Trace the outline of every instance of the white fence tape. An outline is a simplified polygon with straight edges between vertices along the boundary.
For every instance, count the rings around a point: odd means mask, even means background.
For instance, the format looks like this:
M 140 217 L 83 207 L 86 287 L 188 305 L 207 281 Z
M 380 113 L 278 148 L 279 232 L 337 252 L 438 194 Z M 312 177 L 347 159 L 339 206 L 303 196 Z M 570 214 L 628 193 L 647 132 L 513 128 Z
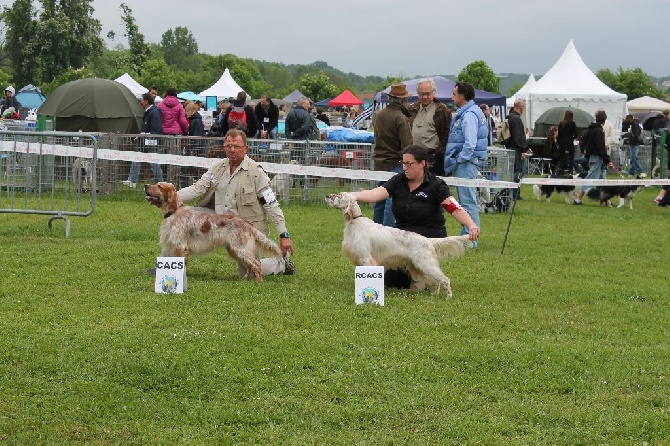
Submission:
M 265 171 L 274 174 L 283 173 L 301 176 L 313 176 L 343 178 L 355 180 L 363 180 L 386 181 L 396 173 L 383 171 L 359 170 L 333 167 L 305 166 L 297 164 L 285 164 L 265 162 L 259 162 Z M 209 168 L 220 159 L 214 158 L 206 158 L 190 156 L 115 150 L 111 149 L 99 149 L 97 153 L 97 160 L 113 160 L 176 165 Z M 0 141 L 0 151 L 5 151 L 46 155 L 68 156 L 72 157 L 93 158 L 93 147 L 79 147 L 56 144 L 31 142 Z M 485 187 L 490 188 L 519 188 L 519 183 L 478 179 L 473 180 L 450 177 L 442 177 L 449 186 Z

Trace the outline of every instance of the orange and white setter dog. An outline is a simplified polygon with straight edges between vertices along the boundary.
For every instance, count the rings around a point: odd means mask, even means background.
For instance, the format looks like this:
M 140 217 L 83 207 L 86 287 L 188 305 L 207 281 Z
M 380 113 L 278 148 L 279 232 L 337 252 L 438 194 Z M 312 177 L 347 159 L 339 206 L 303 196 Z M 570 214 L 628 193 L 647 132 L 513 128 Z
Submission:
M 439 258 L 460 257 L 472 243 L 467 235 L 441 238 L 427 238 L 418 234 L 378 224 L 363 215 L 355 197 L 348 192 L 326 195 L 326 202 L 331 206 L 342 210 L 345 222 L 342 252 L 354 265 L 382 265 L 388 269 L 406 269 L 410 274 L 413 281 L 436 287 L 436 294 L 439 294 L 441 285 L 445 286 L 447 298 L 452 298 L 452 292 L 449 278 L 445 276 L 440 267 Z
M 253 227 L 251 223 L 233 214 L 222 215 L 197 209 L 183 205 L 172 183 L 160 182 L 153 185 L 145 185 L 145 199 L 150 203 L 160 208 L 164 217 L 160 231 L 160 241 L 162 248 L 162 256 L 188 257 L 192 255 L 203 254 L 223 246 L 231 257 L 247 266 L 247 279 L 253 272 L 256 282 L 262 282 L 261 262 L 256 257 L 259 251 L 280 257 L 282 253 L 279 247 L 262 232 Z

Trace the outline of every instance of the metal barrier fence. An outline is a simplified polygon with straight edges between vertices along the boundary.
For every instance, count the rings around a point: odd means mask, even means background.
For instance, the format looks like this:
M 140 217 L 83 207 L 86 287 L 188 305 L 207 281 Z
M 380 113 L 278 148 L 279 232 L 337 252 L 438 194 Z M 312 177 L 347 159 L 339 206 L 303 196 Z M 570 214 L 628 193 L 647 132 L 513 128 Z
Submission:
M 87 216 L 93 213 L 95 207 L 97 180 L 96 176 L 97 150 L 97 142 L 93 134 L 57 132 L 14 131 L 0 130 L 0 213 L 15 213 L 49 215 L 48 225 L 51 230 L 53 220 L 60 219 L 65 220 L 65 237 L 69 236 L 70 225 L 69 216 Z
M 333 192 L 369 189 L 390 176 L 388 172 L 373 172 L 372 144 L 323 141 L 264 140 L 250 139 L 248 155 L 261 163 L 272 179 L 272 187 L 284 203 L 293 200 L 322 203 L 325 195 Z M 96 141 L 95 161 L 91 168 L 96 179 L 95 191 L 100 194 L 112 194 L 137 188 L 143 184 L 161 180 L 171 182 L 180 189 L 194 183 L 220 157 L 225 156 L 221 138 L 200 138 L 157 135 L 89 134 L 75 134 Z M 481 170 L 482 178 L 497 181 L 511 181 L 513 169 L 513 151 L 490 146 L 488 159 Z M 63 133 L 75 150 L 85 139 L 76 140 L 73 134 Z M 10 132 L 4 137 L 8 140 L 26 138 L 21 132 Z M 43 138 L 54 138 L 61 133 L 56 132 L 52 134 L 38 133 Z M 59 176 L 54 173 L 53 182 L 61 180 L 65 172 Z M 19 171 L 11 170 L 15 182 Z M 131 168 L 137 170 L 137 175 L 131 178 Z M 72 167 L 72 160 L 62 160 L 67 164 Z M 38 163 L 25 159 L 23 163 Z M 26 186 L 24 190 L 34 189 Z

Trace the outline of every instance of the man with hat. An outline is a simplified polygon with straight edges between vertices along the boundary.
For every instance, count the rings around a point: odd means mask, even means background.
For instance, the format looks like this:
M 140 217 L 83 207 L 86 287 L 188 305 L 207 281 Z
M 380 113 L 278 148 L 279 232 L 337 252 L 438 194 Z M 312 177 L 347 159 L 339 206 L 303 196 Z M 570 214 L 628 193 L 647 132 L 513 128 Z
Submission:
M 373 124 L 374 130 L 374 142 L 373 149 L 374 171 L 387 171 L 398 173 L 402 171 L 401 161 L 403 149 L 413 144 L 413 138 L 409 120 L 410 114 L 406 107 L 407 99 L 410 95 L 404 83 L 391 84 L 387 106 L 375 115 Z M 377 223 L 387 226 L 394 226 L 395 220 L 391 208 L 392 198 L 374 204 L 373 213 L 373 220 Z
M 14 111 L 18 112 L 21 105 L 14 95 L 15 91 L 14 87 L 10 85 L 5 89 L 4 96 L 1 103 L 0 108 L 0 115 L 4 115 L 4 113 L 8 108 L 13 107 Z

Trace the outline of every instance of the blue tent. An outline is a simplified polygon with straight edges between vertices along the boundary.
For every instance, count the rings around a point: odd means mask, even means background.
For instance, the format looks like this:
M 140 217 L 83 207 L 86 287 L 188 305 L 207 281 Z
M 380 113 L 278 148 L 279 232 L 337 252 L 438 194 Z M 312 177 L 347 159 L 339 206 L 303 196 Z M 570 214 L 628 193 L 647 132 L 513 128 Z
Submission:
M 18 91 L 16 95 L 17 100 L 20 102 L 21 106 L 30 109 L 38 109 L 46 99 L 46 97 L 39 88 L 30 84 L 25 86 Z
M 329 105 L 330 101 L 335 97 L 330 97 L 314 104 L 315 106 L 320 107 L 329 107 Z
M 445 104 L 452 103 L 452 94 L 455 82 L 440 76 L 435 76 L 431 78 L 435 83 L 437 88 L 436 98 Z M 497 105 L 506 108 L 506 96 L 480 90 L 475 90 L 475 103 L 480 104 Z M 410 80 L 402 81 L 406 86 L 411 95 L 408 99 L 410 104 L 419 100 L 416 92 L 416 87 L 420 79 L 412 79 Z M 375 96 L 375 101 L 383 103 L 388 102 L 388 93 L 391 87 L 387 87 L 384 91 L 378 92 Z

